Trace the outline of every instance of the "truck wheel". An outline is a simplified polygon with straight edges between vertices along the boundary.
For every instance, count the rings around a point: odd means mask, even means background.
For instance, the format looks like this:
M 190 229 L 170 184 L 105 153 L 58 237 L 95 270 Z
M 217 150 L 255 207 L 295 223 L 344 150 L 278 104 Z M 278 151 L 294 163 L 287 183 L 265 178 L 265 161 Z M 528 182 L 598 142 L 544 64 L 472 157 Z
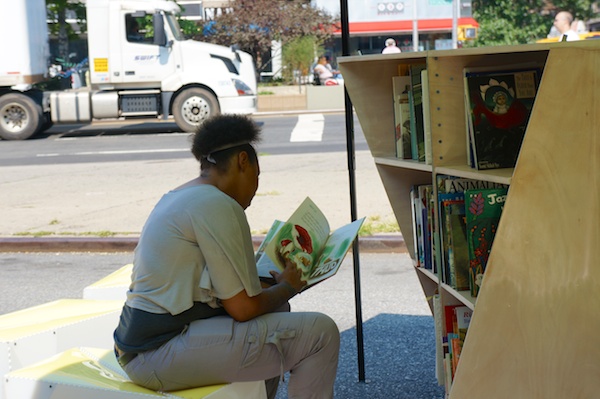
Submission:
M 41 106 L 28 96 L 22 94 L 12 93 L 0 97 L 0 137 L 5 140 L 24 140 L 32 136 L 40 130 L 44 119 Z
M 194 132 L 197 126 L 209 117 L 220 113 L 220 108 L 215 96 L 205 89 L 197 88 L 190 88 L 183 91 L 174 99 L 172 112 L 176 123 L 184 132 Z

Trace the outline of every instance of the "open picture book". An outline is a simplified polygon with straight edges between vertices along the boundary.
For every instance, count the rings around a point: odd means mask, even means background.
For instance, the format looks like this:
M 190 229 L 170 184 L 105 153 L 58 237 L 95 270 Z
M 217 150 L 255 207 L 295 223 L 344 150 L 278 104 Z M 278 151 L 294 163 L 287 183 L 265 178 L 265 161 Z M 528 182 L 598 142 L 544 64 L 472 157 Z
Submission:
M 307 283 L 305 289 L 336 274 L 345 256 L 357 236 L 364 219 L 360 219 L 339 228 L 332 232 L 325 216 L 312 200 L 308 196 L 286 222 L 275 220 L 256 253 L 256 259 L 259 277 L 267 279 L 271 278 L 270 270 L 281 272 L 285 266 L 285 259 L 289 259 L 303 270 L 303 278 Z

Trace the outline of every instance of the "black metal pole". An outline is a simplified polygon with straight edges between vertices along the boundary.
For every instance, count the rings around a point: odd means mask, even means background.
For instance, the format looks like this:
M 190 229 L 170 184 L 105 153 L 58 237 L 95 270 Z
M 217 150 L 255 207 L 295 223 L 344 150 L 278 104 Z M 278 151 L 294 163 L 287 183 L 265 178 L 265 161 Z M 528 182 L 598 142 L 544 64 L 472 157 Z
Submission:
M 364 346 L 363 333 L 362 310 L 360 275 L 359 249 L 358 240 L 354 240 L 353 247 L 354 280 L 355 292 L 356 327 L 358 366 L 359 381 L 365 382 Z M 355 153 L 354 138 L 353 107 L 346 88 L 344 88 L 345 102 L 345 111 L 346 135 L 350 193 L 351 219 L 354 222 L 357 218 L 356 190 L 355 173 Z M 341 10 L 342 50 L 342 55 L 346 56 L 350 55 L 349 46 L 349 33 L 348 4 L 348 0 L 340 0 Z

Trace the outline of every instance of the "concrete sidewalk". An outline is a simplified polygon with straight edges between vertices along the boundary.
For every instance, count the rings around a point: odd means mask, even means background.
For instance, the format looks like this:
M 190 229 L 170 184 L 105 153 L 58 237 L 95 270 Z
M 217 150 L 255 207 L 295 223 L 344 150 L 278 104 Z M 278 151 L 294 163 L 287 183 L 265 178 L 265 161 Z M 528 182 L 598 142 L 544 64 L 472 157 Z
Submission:
M 181 159 L 103 163 L 100 171 L 97 165 L 86 163 L 4 167 L 0 179 L 0 252 L 29 251 L 106 251 L 133 250 L 148 213 L 164 193 L 197 175 L 198 165 L 191 155 L 188 159 Z M 251 207 L 246 211 L 256 244 L 260 242 L 274 219 L 286 220 L 306 196 L 310 196 L 328 217 L 332 230 L 350 222 L 349 174 L 346 153 L 339 152 L 289 155 L 261 155 L 261 175 L 259 189 Z M 369 151 L 357 151 L 355 155 L 355 174 L 358 218 L 367 216 L 366 225 L 372 227 L 378 224 L 395 224 L 395 217 Z M 307 110 L 306 98 L 308 86 L 259 87 L 259 97 L 259 115 L 283 114 L 297 114 L 311 112 L 343 112 L 343 109 L 321 110 Z M 359 238 L 361 250 L 373 252 L 402 252 L 406 250 L 402 236 L 398 233 Z M 181 148 L 189 148 L 186 134 L 181 136 Z
M 41 251 L 43 246 L 50 251 L 99 251 L 131 249 L 140 233 L 146 218 L 156 203 L 165 192 L 196 176 L 198 169 L 197 163 L 190 155 L 190 159 L 176 159 L 157 161 L 135 161 L 103 163 L 101 169 L 91 163 L 4 167 L 0 179 L 0 251 Z M 246 211 L 253 234 L 259 240 L 275 219 L 286 220 L 306 196 L 310 196 L 328 217 L 332 230 L 350 222 L 350 198 L 348 184 L 347 158 L 345 152 L 284 155 L 261 155 L 261 176 L 259 189 L 251 207 Z M 373 226 L 379 223 L 395 223 L 393 212 L 369 151 L 358 151 L 356 157 L 357 217 L 367 216 L 366 225 Z M 400 234 L 361 239 L 361 244 L 371 242 L 371 248 L 404 251 L 404 243 Z

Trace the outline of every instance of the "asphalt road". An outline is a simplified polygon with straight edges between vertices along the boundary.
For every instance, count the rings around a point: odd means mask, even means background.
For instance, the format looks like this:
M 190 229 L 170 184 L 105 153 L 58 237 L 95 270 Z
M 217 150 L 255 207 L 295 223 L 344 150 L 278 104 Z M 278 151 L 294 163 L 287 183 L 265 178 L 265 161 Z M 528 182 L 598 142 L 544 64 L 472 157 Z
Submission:
M 335 399 L 442 399 L 445 393 L 435 380 L 434 339 L 433 319 L 408 255 L 404 253 L 381 254 L 361 254 L 359 258 L 361 286 L 365 379 L 359 382 L 358 369 L 354 271 L 351 253 L 346 259 L 337 275 L 292 299 L 292 311 L 318 311 L 330 315 L 338 324 L 341 334 L 341 353 L 335 389 Z M 131 253 L 94 254 L 86 253 L 49 254 L 45 253 L 0 253 L 0 314 L 14 311 L 61 298 L 80 298 L 85 287 L 131 261 Z M 284 383 L 279 390 L 277 399 L 286 399 Z
M 56 125 L 45 133 L 25 141 L 0 141 L 0 166 L 39 165 L 51 165 L 62 164 L 181 159 L 189 158 L 190 134 L 181 132 L 172 121 L 142 120 L 112 121 L 101 121 L 88 125 Z M 334 152 L 345 152 L 347 148 L 345 118 L 344 114 L 324 114 L 315 113 L 298 115 L 253 116 L 262 129 L 262 140 L 257 147 L 260 153 L 272 155 L 299 154 Z M 362 151 L 368 149 L 359 121 L 355 117 L 354 140 L 355 150 Z

